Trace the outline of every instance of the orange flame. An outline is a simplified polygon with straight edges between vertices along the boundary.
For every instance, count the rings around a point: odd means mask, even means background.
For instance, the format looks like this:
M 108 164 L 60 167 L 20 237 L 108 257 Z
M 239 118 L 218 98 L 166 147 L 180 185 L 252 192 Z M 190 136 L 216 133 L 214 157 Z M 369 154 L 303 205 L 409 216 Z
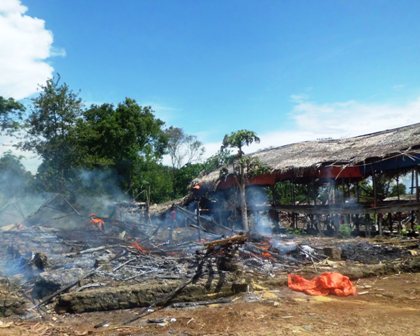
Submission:
M 137 241 L 135 241 L 131 243 L 131 246 L 138 250 L 140 252 L 146 254 L 148 252 L 147 249 L 146 249 L 140 245 Z
M 104 222 L 101 218 L 93 217 L 90 219 L 90 223 L 96 226 L 99 230 L 103 231 L 104 229 Z

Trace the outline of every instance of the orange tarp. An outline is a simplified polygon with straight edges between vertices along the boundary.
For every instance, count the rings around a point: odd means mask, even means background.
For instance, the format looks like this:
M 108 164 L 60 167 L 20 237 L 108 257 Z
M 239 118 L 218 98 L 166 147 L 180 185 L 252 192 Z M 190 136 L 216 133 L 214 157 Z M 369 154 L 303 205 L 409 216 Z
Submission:
M 326 295 L 333 294 L 339 296 L 343 296 L 356 295 L 357 293 L 356 289 L 348 277 L 343 275 L 339 273 L 330 272 L 326 272 L 316 277 L 311 280 L 308 280 L 298 275 L 294 274 L 288 274 L 288 287 L 296 291 L 301 291 L 307 294 L 312 295 L 320 295 L 324 296 Z

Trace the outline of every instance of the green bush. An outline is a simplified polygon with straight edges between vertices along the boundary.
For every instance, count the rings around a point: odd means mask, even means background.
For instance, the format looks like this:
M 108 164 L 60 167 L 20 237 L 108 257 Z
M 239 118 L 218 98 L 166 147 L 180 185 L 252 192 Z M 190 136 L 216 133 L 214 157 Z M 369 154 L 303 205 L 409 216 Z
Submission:
M 341 236 L 346 237 L 350 237 L 352 232 L 352 230 L 349 224 L 342 224 L 341 226 L 340 224 L 339 232 Z

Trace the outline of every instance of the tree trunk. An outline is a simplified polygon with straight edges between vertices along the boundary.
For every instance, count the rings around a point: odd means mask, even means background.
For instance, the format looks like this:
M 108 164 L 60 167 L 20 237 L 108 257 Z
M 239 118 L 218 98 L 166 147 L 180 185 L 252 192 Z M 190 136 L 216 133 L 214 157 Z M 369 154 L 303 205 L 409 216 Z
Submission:
M 240 197 L 241 213 L 243 229 L 245 232 L 249 232 L 250 230 L 249 224 L 248 222 L 247 207 L 246 200 L 245 185 L 244 181 L 241 181 L 239 189 L 240 193 Z
M 241 213 L 243 230 L 246 232 L 250 232 L 250 229 L 248 221 L 247 209 L 246 198 L 246 191 L 245 174 L 244 167 L 242 163 L 240 161 L 239 172 L 239 179 L 238 184 L 240 196 L 240 199 Z

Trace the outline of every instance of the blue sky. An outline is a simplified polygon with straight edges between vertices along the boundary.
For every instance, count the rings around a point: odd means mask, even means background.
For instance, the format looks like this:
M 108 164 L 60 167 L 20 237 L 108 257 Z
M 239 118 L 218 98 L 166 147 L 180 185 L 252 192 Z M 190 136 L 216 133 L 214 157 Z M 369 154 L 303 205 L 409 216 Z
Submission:
M 262 138 L 262 147 L 318 138 L 348 136 L 399 126 L 420 121 L 420 1 L 359 1 L 239 0 L 165 0 L 1 0 L 10 3 L 20 3 L 28 8 L 19 15 L 43 20 L 43 32 L 48 31 L 52 39 L 46 56 L 36 59 L 49 65 L 49 74 L 55 71 L 89 103 L 120 102 L 126 97 L 133 97 L 141 104 L 151 105 L 167 124 L 184 128 L 187 133 L 196 135 L 206 144 L 209 153 L 217 148 L 224 134 L 242 128 L 255 130 Z

